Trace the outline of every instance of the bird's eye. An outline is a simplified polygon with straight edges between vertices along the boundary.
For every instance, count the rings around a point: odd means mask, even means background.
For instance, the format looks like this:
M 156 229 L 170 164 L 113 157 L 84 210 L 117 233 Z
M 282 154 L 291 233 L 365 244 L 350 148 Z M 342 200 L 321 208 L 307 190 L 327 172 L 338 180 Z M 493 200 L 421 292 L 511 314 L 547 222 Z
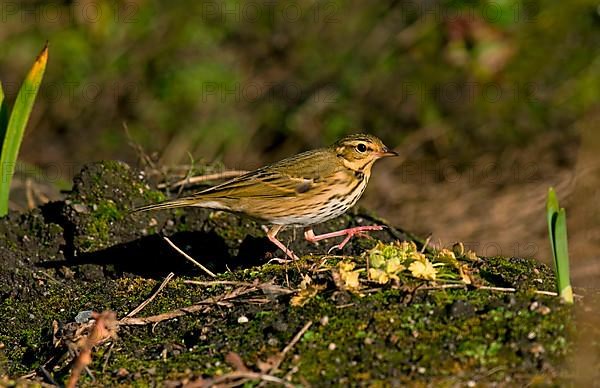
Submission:
M 365 144 L 363 143 L 361 143 L 356 146 L 356 150 L 361 153 L 362 153 L 366 152 L 367 148 Z

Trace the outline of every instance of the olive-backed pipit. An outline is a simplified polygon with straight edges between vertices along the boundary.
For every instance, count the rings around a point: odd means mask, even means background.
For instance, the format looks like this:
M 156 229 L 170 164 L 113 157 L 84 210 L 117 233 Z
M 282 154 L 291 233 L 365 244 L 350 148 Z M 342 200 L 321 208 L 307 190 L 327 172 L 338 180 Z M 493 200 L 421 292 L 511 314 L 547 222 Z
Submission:
M 395 151 L 390 151 L 377 137 L 366 134 L 358 134 L 345 137 L 331 146 L 302 153 L 247 173 L 224 183 L 188 196 L 138 208 L 134 211 L 141 211 L 191 206 L 229 211 L 246 215 L 272 225 L 266 236 L 290 258 L 297 259 L 296 255 L 276 238 L 277 233 L 285 226 L 300 226 L 305 228 L 305 237 L 310 243 L 334 237 L 347 236 L 341 243 L 333 247 L 340 249 L 355 235 L 368 231 L 381 230 L 382 226 L 360 226 L 320 235 L 315 235 L 311 226 L 340 216 L 355 204 L 363 193 L 369 180 L 374 162 L 380 158 L 397 155 Z

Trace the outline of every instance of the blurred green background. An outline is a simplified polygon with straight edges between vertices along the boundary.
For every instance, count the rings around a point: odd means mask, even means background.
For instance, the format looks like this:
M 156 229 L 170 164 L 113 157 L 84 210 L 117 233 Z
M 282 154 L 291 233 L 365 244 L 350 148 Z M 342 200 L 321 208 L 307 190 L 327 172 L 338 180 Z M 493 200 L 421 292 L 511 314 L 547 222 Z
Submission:
M 291 1 L 74 1 L 52 2 L 1 0 L 0 73 L 9 100 L 14 98 L 22 78 L 46 40 L 50 43 L 50 60 L 35 112 L 23 142 L 22 161 L 68 180 L 82 163 L 100 159 L 118 159 L 134 162 L 137 156 L 122 128 L 125 122 L 133 139 L 144 147 L 162 166 L 189 163 L 191 154 L 196 161 L 224 162 L 228 167 L 250 169 L 306 149 L 331 143 L 346 133 L 360 129 L 377 135 L 403 152 L 402 159 L 375 170 L 376 181 L 367 194 L 369 205 L 404 227 L 425 234 L 432 232 L 442 242 L 461 239 L 497 243 L 502 254 L 509 255 L 517 242 L 516 255 L 545 256 L 543 196 L 549 185 L 559 186 L 559 196 L 570 198 L 575 188 L 583 127 L 590 138 L 596 138 L 600 95 L 600 3 L 589 0 L 557 1 Z M 597 233 L 593 245 L 582 245 L 581 255 L 587 257 L 600 238 Z

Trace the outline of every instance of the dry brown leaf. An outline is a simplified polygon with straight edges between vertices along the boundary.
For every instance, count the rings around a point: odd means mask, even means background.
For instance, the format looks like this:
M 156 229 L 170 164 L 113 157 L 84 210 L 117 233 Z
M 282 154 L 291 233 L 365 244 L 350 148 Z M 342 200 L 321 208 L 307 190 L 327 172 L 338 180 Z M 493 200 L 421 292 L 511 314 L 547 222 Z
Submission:
M 311 285 L 299 291 L 295 296 L 291 298 L 290 304 L 294 307 L 299 307 L 303 306 L 311 299 L 315 296 L 321 291 L 327 287 L 324 285 Z
M 245 364 L 241 357 L 237 353 L 233 352 L 229 352 L 225 357 L 225 361 L 235 370 L 241 372 L 249 372 L 250 370 Z

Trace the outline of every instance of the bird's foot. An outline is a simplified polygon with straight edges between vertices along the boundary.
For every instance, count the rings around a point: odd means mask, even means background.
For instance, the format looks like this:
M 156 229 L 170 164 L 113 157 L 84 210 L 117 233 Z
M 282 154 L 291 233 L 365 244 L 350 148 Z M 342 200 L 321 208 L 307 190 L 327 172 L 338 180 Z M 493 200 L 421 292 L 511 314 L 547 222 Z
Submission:
M 277 247 L 283 251 L 287 257 L 289 257 L 292 261 L 297 260 L 299 260 L 299 258 L 292 250 L 288 249 L 285 245 L 275 238 L 271 239 L 270 237 L 270 241 L 274 243 Z
M 340 243 L 332 247 L 328 250 L 328 254 L 337 249 L 342 249 L 350 241 L 352 237 L 357 236 L 367 236 L 365 232 L 374 231 L 379 231 L 384 229 L 384 226 L 376 225 L 370 226 L 361 226 L 345 229 L 339 231 L 327 233 L 319 235 L 315 235 L 311 228 L 305 231 L 305 236 L 306 240 L 313 243 L 321 240 L 331 238 L 345 236 L 344 240 Z
M 285 253 L 287 257 L 288 257 L 292 260 L 299 260 L 298 256 L 295 255 L 293 251 L 289 249 L 282 243 L 276 238 L 276 235 L 282 227 L 278 225 L 275 225 L 267 232 L 267 236 L 270 241 Z

